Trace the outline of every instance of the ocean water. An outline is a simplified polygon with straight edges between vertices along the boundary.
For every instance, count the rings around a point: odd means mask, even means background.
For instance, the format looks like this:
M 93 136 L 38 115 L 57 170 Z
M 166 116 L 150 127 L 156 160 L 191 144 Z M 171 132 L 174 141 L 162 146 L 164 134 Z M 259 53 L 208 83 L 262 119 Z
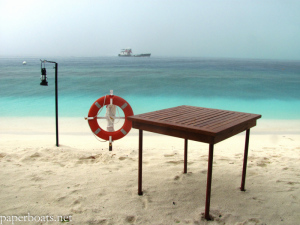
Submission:
M 261 114 L 263 119 L 300 119 L 300 61 L 279 61 L 263 60 L 188 58 L 164 57 L 137 58 L 103 57 L 84 58 L 79 57 L 55 57 L 46 59 L 58 62 L 58 91 L 59 117 L 82 117 L 87 116 L 89 110 L 94 101 L 113 90 L 115 94 L 127 100 L 132 107 L 135 114 L 181 105 L 189 105 Z M 0 117 L 32 117 L 55 116 L 55 84 L 54 79 L 55 75 L 54 64 L 46 63 L 48 86 L 40 86 L 40 58 L 0 57 Z M 23 60 L 27 60 L 27 65 L 22 64 Z

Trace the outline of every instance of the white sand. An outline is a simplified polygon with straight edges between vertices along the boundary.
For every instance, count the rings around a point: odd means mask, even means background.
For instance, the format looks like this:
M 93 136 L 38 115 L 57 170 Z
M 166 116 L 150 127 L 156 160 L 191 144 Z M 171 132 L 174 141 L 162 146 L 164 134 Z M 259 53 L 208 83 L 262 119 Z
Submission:
M 47 220 L 46 216 L 71 216 L 71 221 L 65 224 L 215 224 L 300 224 L 300 121 L 275 121 L 259 119 L 257 127 L 251 129 L 246 185 L 246 193 L 239 190 L 241 178 L 245 132 L 215 145 L 211 203 L 211 211 L 214 221 L 204 221 L 203 216 L 205 206 L 208 144 L 189 141 L 188 166 L 188 174 L 183 174 L 183 139 L 181 139 L 144 132 L 143 196 L 137 196 L 138 142 L 137 131 L 133 129 L 126 137 L 114 143 L 112 152 L 108 152 L 108 142 L 98 142 L 92 134 L 86 121 L 81 118 L 60 118 L 59 123 L 60 148 L 55 147 L 55 118 L 1 118 L 0 119 L 0 197 L 1 201 L 0 214 L 3 220 L 11 220 L 13 215 L 24 220 L 23 216 L 39 216 L 41 220 Z M 62 224 L 58 222 L 18 222 L 14 224 Z M 8 221 L 3 221 L 3 225 L 13 223 Z

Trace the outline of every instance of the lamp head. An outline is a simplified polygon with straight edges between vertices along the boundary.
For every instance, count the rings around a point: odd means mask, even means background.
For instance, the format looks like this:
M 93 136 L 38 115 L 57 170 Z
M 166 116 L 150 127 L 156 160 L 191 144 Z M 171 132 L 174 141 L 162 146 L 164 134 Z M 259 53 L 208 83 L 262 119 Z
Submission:
M 41 81 L 40 85 L 44 86 L 48 86 L 48 84 L 46 74 L 46 68 L 41 68 Z

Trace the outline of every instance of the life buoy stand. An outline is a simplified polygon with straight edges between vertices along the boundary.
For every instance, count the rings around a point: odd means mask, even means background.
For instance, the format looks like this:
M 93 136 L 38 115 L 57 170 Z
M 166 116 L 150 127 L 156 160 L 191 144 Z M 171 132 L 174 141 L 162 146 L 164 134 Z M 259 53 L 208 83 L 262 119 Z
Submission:
M 102 139 L 106 140 L 110 140 L 109 136 L 112 140 L 113 141 L 117 140 L 123 137 L 127 134 L 128 134 L 132 127 L 132 122 L 127 119 L 128 116 L 130 116 L 134 115 L 131 107 L 127 101 L 122 98 L 118 96 L 112 95 L 107 95 L 100 98 L 93 103 L 89 111 L 88 116 L 88 122 L 92 132 L 97 136 Z M 123 125 L 119 130 L 112 132 L 107 131 L 101 128 L 98 123 L 97 118 L 98 113 L 101 108 L 110 104 L 111 104 L 115 105 L 119 107 L 123 110 L 125 117 L 125 121 Z

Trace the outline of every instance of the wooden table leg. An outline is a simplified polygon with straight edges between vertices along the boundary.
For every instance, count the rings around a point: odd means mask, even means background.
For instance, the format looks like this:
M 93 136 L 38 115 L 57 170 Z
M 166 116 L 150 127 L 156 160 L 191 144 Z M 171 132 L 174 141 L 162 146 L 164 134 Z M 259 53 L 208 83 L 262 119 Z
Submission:
M 247 163 L 248 153 L 249 141 L 250 133 L 250 129 L 249 129 L 247 130 L 246 131 L 246 138 L 245 143 L 244 156 L 243 169 L 242 176 L 241 187 L 241 191 L 245 191 L 245 183 L 246 175 Z
M 139 130 L 139 156 L 138 173 L 138 195 L 143 195 L 142 188 L 142 163 L 143 147 L 143 130 Z
M 213 152 L 214 144 L 209 144 L 209 151 L 208 164 L 207 181 L 206 197 L 205 214 L 205 218 L 206 220 L 210 220 L 211 219 L 209 213 L 210 209 L 210 205 L 211 189 L 212 177 L 213 159 Z
M 188 139 L 185 139 L 184 148 L 184 173 L 187 173 L 187 156 L 188 152 L 187 154 L 188 150 Z

